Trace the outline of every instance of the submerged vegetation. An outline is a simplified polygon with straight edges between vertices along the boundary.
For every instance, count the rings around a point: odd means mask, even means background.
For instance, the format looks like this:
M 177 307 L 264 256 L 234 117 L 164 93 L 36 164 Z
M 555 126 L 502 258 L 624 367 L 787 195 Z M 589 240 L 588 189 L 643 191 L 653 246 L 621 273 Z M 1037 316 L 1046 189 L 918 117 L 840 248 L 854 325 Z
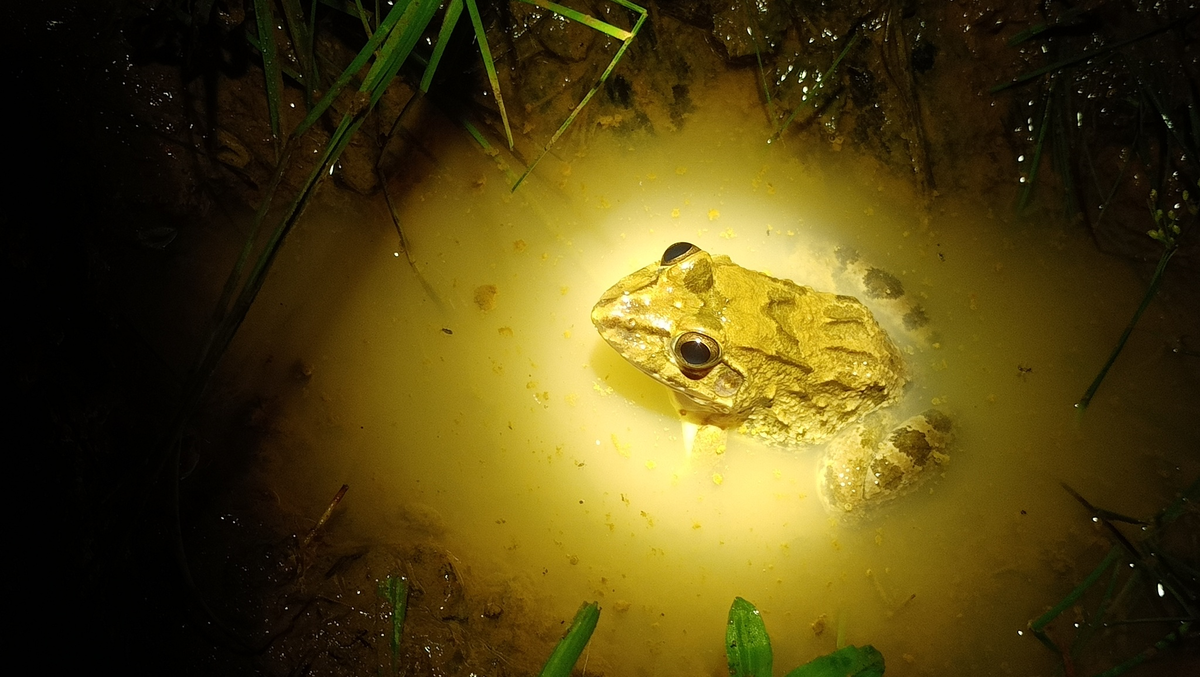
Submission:
M 773 655 L 769 636 L 758 609 L 745 599 L 737 597 L 729 609 L 726 637 L 726 654 L 731 677 L 772 677 Z M 872 646 L 843 645 L 839 636 L 839 648 L 834 652 L 817 658 L 788 672 L 786 677 L 881 677 L 885 670 L 884 657 Z
M 1150 520 L 1140 520 L 1095 507 L 1071 488 L 1063 486 L 1104 529 L 1113 545 L 1098 566 L 1063 599 L 1028 625 L 1033 634 L 1061 660 L 1065 675 L 1079 674 L 1078 664 L 1095 663 L 1086 656 L 1097 643 L 1111 638 L 1114 633 L 1130 628 L 1141 630 L 1136 636 L 1150 636 L 1149 644 L 1119 663 L 1096 674 L 1105 677 L 1117 677 L 1171 649 L 1200 639 L 1200 572 L 1195 571 L 1194 538 L 1200 519 L 1196 504 L 1200 499 L 1199 481 L 1194 483 L 1169 506 Z M 1051 637 L 1050 626 L 1070 610 L 1074 622 L 1060 623 L 1053 629 L 1058 641 Z M 1118 525 L 1137 530 L 1128 536 Z
M 1105 363 L 1076 405 L 1081 410 L 1088 406 L 1159 287 L 1168 264 L 1196 222 L 1181 224 L 1176 214 L 1185 210 L 1195 217 L 1195 206 L 1189 199 L 1188 188 L 1200 181 L 1200 94 L 1184 46 L 1196 37 L 1198 12 L 1192 8 L 1163 3 L 1150 7 L 1100 4 L 1058 8 L 1043 21 L 1011 38 L 1009 46 L 1035 45 L 1050 62 L 991 89 L 994 93 L 1018 86 L 1037 86 L 1037 99 L 1028 102 L 1032 109 L 1026 123 L 1032 141 L 1017 207 L 1020 211 L 1030 206 L 1047 150 L 1064 194 L 1067 210 L 1083 217 L 1099 242 L 1123 232 L 1138 232 L 1141 218 L 1121 209 L 1118 200 L 1148 183 L 1150 198 L 1149 210 L 1154 226 L 1148 235 L 1164 247 L 1139 307 Z

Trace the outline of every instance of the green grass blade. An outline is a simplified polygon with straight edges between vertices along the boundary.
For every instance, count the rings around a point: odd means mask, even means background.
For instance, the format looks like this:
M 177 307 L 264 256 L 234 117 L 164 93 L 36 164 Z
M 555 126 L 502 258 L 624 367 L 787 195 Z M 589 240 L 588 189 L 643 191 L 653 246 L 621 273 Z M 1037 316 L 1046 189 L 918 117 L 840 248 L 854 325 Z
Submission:
M 765 98 L 768 109 L 769 118 L 774 122 L 775 116 L 774 106 L 761 56 L 758 40 L 751 34 L 755 50 L 756 61 Z
M 538 677 L 569 677 L 578 659 L 594 631 L 599 619 L 600 609 L 596 602 L 582 604 L 570 627 L 554 649 Z
M 1194 14 L 1179 22 L 1173 22 L 1150 29 L 1128 39 L 1070 56 L 1043 67 L 1034 70 L 1021 75 L 1009 82 L 993 86 L 989 91 L 995 93 L 1024 83 L 1044 75 L 1122 48 L 1128 45 L 1153 36 L 1175 27 L 1177 23 L 1185 24 L 1195 18 Z
M 1091 7 L 1077 7 L 1065 11 L 1052 22 L 1044 22 L 1036 25 L 1019 33 L 1008 41 L 1008 46 L 1015 46 L 1035 37 L 1048 30 L 1060 27 L 1076 25 L 1075 18 L 1081 14 L 1091 10 Z
M 619 2 L 639 14 L 638 18 L 628 37 L 622 44 L 595 85 L 574 109 L 543 148 L 540 154 L 521 176 L 511 190 L 515 191 L 532 172 L 570 125 L 594 95 L 603 85 L 639 31 L 647 16 L 646 10 L 631 3 Z
M 391 606 L 392 623 L 389 641 L 391 652 L 391 664 L 392 672 L 396 673 L 401 637 L 406 616 L 408 597 L 408 583 L 403 577 L 390 575 L 378 583 L 378 594 L 386 600 Z
M 834 74 L 842 61 L 859 39 L 859 33 L 855 32 L 841 52 L 824 74 L 819 82 L 815 85 L 806 102 L 796 107 L 788 117 L 780 128 L 771 138 L 769 142 L 779 139 L 800 111 L 815 107 L 818 100 L 818 96 L 823 90 Z
M 368 38 L 372 35 L 373 31 L 370 25 L 370 22 L 366 12 L 361 3 L 361 0 L 354 0 L 354 3 L 357 15 L 363 26 L 365 34 Z
M 572 20 L 587 26 L 618 40 L 624 41 L 632 37 L 632 33 L 565 6 L 545 0 L 520 0 L 524 3 L 544 8 Z
M 437 67 L 439 64 L 452 33 L 461 15 L 463 7 L 463 0 L 452 0 L 444 13 L 443 22 L 437 40 L 422 77 L 419 88 L 421 92 L 427 93 Z
M 360 90 L 371 94 L 370 107 L 374 106 L 382 96 L 387 87 L 394 78 L 400 67 L 409 56 L 428 26 L 440 4 L 438 0 L 414 0 L 404 15 L 396 24 L 380 51 L 379 56 L 366 76 Z
M 281 74 L 288 77 L 301 86 L 305 86 L 306 80 L 302 73 L 293 69 L 281 60 L 276 60 L 280 65 Z M 247 32 L 244 34 L 246 40 L 254 50 L 258 51 L 261 57 L 263 51 L 263 47 L 257 36 Z
M 1030 623 L 1029 628 L 1036 632 L 1040 632 L 1061 613 L 1072 606 L 1100 577 L 1106 570 L 1116 562 L 1120 555 L 1122 548 L 1118 545 L 1114 545 L 1106 557 L 1089 575 L 1055 606 Z
M 282 77 L 274 33 L 275 25 L 271 0 L 254 0 L 255 11 L 260 49 L 262 55 L 268 102 L 269 119 L 277 159 L 280 153 L 282 136 L 280 125 L 280 114 L 282 90 Z
M 509 149 L 513 148 L 514 144 L 509 121 L 504 105 L 494 63 L 483 26 L 478 8 L 475 0 L 466 0 L 466 3 L 481 55 L 502 120 Z
M 1017 208 L 1019 212 L 1029 204 L 1033 194 L 1040 168 L 1042 155 L 1044 150 L 1047 130 L 1050 126 L 1049 122 L 1055 99 L 1054 89 L 1058 83 L 1056 79 L 1048 89 L 1042 117 L 1037 132 L 1037 137 L 1028 175 L 1019 195 Z
M 1143 299 L 1126 327 L 1109 357 L 1083 396 L 1075 405 L 1077 409 L 1084 410 L 1090 403 L 1110 369 L 1115 362 L 1143 313 L 1156 294 L 1167 265 L 1169 261 L 1178 249 L 1178 245 L 1169 247 L 1163 252 Z
M 881 653 L 870 645 L 859 647 L 848 645 L 832 653 L 818 658 L 788 673 L 786 677 L 882 677 L 885 669 L 884 659 Z
M 731 605 L 728 615 L 726 638 L 726 651 L 729 670 L 731 677 L 772 677 L 773 657 L 770 640 L 760 614 L 754 605 L 741 597 L 737 597 Z
M 504 172 L 511 185 L 519 179 L 509 167 L 507 163 L 500 157 L 500 152 L 492 146 L 478 129 L 465 118 L 460 116 L 459 121 L 463 126 L 471 137 L 479 145 L 483 152 L 494 160 L 499 168 Z
M 360 72 L 383 42 L 390 34 L 392 29 L 405 14 L 413 0 L 397 0 L 379 27 L 348 66 L 342 72 L 317 103 L 294 133 L 295 137 L 301 135 L 320 118 L 356 74 Z
M 312 90 L 315 80 L 314 62 L 312 48 L 312 36 L 300 5 L 300 0 L 281 0 L 294 54 L 300 67 L 301 83 L 306 89 L 306 103 L 311 106 Z

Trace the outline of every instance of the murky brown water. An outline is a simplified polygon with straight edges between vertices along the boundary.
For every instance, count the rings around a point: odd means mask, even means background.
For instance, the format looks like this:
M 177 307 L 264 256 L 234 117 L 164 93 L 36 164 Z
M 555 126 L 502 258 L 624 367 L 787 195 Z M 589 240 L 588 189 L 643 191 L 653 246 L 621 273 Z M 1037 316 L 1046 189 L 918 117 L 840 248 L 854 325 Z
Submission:
M 324 205 L 294 233 L 224 367 L 227 384 L 286 380 L 299 360 L 313 375 L 284 405 L 262 457 L 283 506 L 318 516 L 340 484 L 351 485 L 337 528 L 362 539 L 393 542 L 437 534 L 476 588 L 530 601 L 550 619 L 569 619 L 582 600 L 598 600 L 604 611 L 588 652 L 589 670 L 624 675 L 724 675 L 724 619 L 734 595 L 750 599 L 762 610 L 779 666 L 787 669 L 835 648 L 840 626 L 847 643 L 874 644 L 888 659 L 888 674 L 1052 674 L 1055 657 L 1021 630 L 1099 561 L 1107 542 L 1059 485 L 1064 480 L 1095 503 L 1126 514 L 1151 515 L 1200 473 L 1200 431 L 1194 423 L 1200 365 L 1165 348 L 1181 334 L 1196 331 L 1151 308 L 1085 416 L 1072 407 L 1105 359 L 1145 289 L 1126 263 L 1100 254 L 1074 226 L 1013 217 L 1011 207 L 977 195 L 940 195 L 927 213 L 903 181 L 848 153 L 770 145 L 756 97 L 730 81 L 715 89 L 681 133 L 634 137 L 598 136 L 582 157 L 548 158 L 516 195 L 464 135 L 443 142 L 435 172 L 400 199 L 415 271 L 399 248 L 381 198 Z M 904 406 L 938 405 L 955 419 L 959 441 L 943 478 L 857 522 L 837 522 L 824 512 L 815 490 L 820 450 L 778 450 L 735 436 L 717 464 L 687 458 L 665 390 L 617 356 L 590 326 L 589 311 L 603 289 L 682 239 L 743 265 L 821 289 L 835 289 L 833 248 L 845 244 L 899 277 L 932 317 L 931 339 L 896 334 L 915 375 Z

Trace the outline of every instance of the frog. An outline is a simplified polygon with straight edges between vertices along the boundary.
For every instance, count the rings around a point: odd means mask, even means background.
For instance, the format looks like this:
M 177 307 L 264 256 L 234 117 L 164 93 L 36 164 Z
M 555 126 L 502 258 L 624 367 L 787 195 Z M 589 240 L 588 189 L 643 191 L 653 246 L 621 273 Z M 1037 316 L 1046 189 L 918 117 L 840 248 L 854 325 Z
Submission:
M 590 316 L 600 336 L 628 362 L 667 388 L 682 419 L 696 425 L 705 451 L 724 452 L 724 435 L 732 430 L 782 448 L 797 449 L 825 445 L 819 480 L 823 505 L 833 512 L 853 513 L 903 494 L 922 480 L 927 470 L 945 463 L 951 435 L 949 418 L 933 410 L 896 423 L 886 409 L 901 399 L 911 374 L 899 349 L 865 304 L 851 296 L 818 290 L 737 265 L 726 255 L 713 255 L 686 241 L 669 245 L 658 260 L 627 275 L 602 294 Z M 841 262 L 852 271 L 862 268 L 856 253 Z M 890 279 L 876 289 L 894 289 Z

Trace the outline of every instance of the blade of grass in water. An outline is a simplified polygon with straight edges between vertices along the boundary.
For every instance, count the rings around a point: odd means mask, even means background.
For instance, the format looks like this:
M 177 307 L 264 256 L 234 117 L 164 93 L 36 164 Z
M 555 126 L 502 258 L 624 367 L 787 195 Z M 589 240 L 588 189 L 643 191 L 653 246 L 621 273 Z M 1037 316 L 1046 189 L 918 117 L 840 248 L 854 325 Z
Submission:
M 1045 22 L 1036 25 L 1019 33 L 1008 41 L 1008 46 L 1015 46 L 1035 37 L 1046 31 L 1060 27 L 1078 25 L 1074 20 L 1077 16 L 1086 12 L 1092 9 L 1092 7 L 1078 7 L 1065 11 L 1052 22 Z
M 282 136 L 280 125 L 280 113 L 282 90 L 282 78 L 274 33 L 275 25 L 271 0 L 255 0 L 255 11 L 258 35 L 264 68 L 270 125 L 277 160 L 280 154 L 280 147 Z
M 390 575 L 378 583 L 378 594 L 390 603 L 392 620 L 389 641 L 391 652 L 391 670 L 394 675 L 397 670 L 397 662 L 404 623 L 406 618 L 408 595 L 408 582 L 401 576 Z
M 286 146 L 269 189 L 259 209 L 245 246 L 227 281 L 217 308 L 219 322 L 202 351 L 201 358 L 190 383 L 176 425 L 181 425 L 197 403 L 209 378 L 246 315 L 265 279 L 266 274 L 284 238 L 299 216 L 305 204 L 323 177 L 328 175 L 353 136 L 390 81 L 382 76 L 390 70 L 389 63 L 404 60 L 398 53 L 406 48 L 409 53 L 439 4 L 434 0 L 413 0 L 401 6 L 398 2 L 371 40 L 384 41 L 384 45 L 360 89 L 366 100 L 354 111 L 345 115 L 330 138 L 321 157 L 279 218 L 279 224 L 271 235 L 233 303 L 229 303 L 256 241 L 259 228 L 265 218 L 290 156 L 291 142 Z M 318 106 L 310 114 L 310 118 L 324 107 Z M 356 67 L 353 62 L 347 71 Z
M 357 11 L 357 15 L 363 26 L 365 35 L 369 37 L 373 32 L 366 12 L 361 3 L 361 0 L 354 0 L 355 7 Z
M 771 95 L 757 39 L 751 34 L 755 50 L 755 55 L 761 83 L 766 101 L 769 119 L 774 122 L 776 115 L 773 101 Z
M 480 51 L 496 103 L 503 122 L 508 147 L 512 149 L 514 144 L 509 121 L 505 108 L 494 63 L 483 26 L 478 8 L 475 0 L 465 0 Z
M 1125 40 L 1067 57 L 1056 62 L 1021 75 L 1009 82 L 990 87 L 990 93 L 995 93 L 1024 83 L 1044 75 L 1116 50 L 1173 28 L 1178 24 L 1183 25 L 1195 18 L 1196 13 L 1185 19 L 1153 28 Z
M 859 39 L 859 33 L 855 32 L 839 55 L 825 72 L 821 79 L 809 94 L 805 102 L 796 107 L 784 122 L 780 128 L 768 141 L 769 143 L 779 139 L 801 110 L 816 107 L 818 94 L 824 90 L 826 84 L 832 77 L 841 62 Z
M 451 0 L 443 16 L 443 22 L 435 45 L 427 64 L 420 83 L 419 90 L 427 94 L 436 69 L 439 64 L 452 33 L 461 15 L 463 7 L 463 0 Z
M 292 134 L 292 139 L 298 139 L 320 118 L 350 81 L 367 63 L 408 9 L 410 2 L 397 2 L 390 11 L 380 27 L 372 37 L 330 87 L 320 101 L 310 110 L 308 115 Z M 216 308 L 217 321 L 222 322 L 230 309 L 230 303 L 241 279 L 242 273 L 257 240 L 259 229 L 271 205 L 287 165 L 289 149 L 285 146 L 284 157 L 278 161 L 275 173 L 265 192 L 255 216 L 251 230 L 226 282 Z M 201 353 L 206 354 L 210 349 L 207 345 Z M 210 339 L 210 344 L 216 339 Z
M 646 10 L 625 0 L 614 0 L 618 4 L 637 13 L 638 17 L 634 26 L 595 85 L 572 111 L 551 138 L 544 146 L 542 151 L 511 188 L 514 192 L 532 172 L 570 125 L 594 95 L 605 82 L 639 31 L 647 16 Z
M 554 649 L 538 677 L 569 677 L 580 655 L 590 639 L 598 622 L 600 610 L 596 602 L 582 604 L 570 627 Z
M 1045 139 L 1054 102 L 1054 90 L 1058 83 L 1057 77 L 1048 86 L 1042 117 L 1037 132 L 1038 136 L 1035 143 L 1034 152 L 1030 162 L 1030 169 L 1020 193 L 1017 207 L 1018 211 L 1023 210 L 1030 202 L 1038 175 L 1045 143 Z
M 623 41 L 632 37 L 632 33 L 565 6 L 545 0 L 520 0 L 522 2 L 552 11 L 569 19 L 585 25 L 609 36 Z
M 500 170 L 503 171 L 511 184 L 516 182 L 518 178 L 508 165 L 500 156 L 500 152 L 492 146 L 477 128 L 464 118 L 460 116 L 459 121 L 464 127 L 468 133 L 477 143 L 486 155 L 493 158 Z
M 300 0 L 281 0 L 281 4 L 290 36 L 293 52 L 300 67 L 301 83 L 305 87 L 306 97 L 306 106 L 311 106 L 312 90 L 315 80 L 312 46 L 312 36 L 300 5 Z
M 1110 369 L 1115 362 L 1143 313 L 1155 295 L 1160 284 L 1167 265 L 1169 261 L 1178 249 L 1176 245 L 1165 250 L 1161 257 L 1145 294 L 1139 306 L 1123 332 L 1110 356 L 1083 396 L 1075 405 L 1077 409 L 1084 410 L 1090 403 Z
M 412 1 L 398 0 L 375 32 L 352 61 L 342 72 L 293 133 L 293 136 L 299 136 L 316 123 L 349 83 L 353 77 L 360 72 L 383 42 L 391 33 L 392 29 L 405 15 Z
M 304 86 L 306 82 L 304 75 L 300 72 L 293 69 L 285 63 L 280 60 L 276 61 L 280 63 L 280 68 L 281 74 L 290 78 L 299 85 Z M 263 47 L 257 36 L 247 32 L 245 38 L 248 44 L 262 55 L 263 51 Z

